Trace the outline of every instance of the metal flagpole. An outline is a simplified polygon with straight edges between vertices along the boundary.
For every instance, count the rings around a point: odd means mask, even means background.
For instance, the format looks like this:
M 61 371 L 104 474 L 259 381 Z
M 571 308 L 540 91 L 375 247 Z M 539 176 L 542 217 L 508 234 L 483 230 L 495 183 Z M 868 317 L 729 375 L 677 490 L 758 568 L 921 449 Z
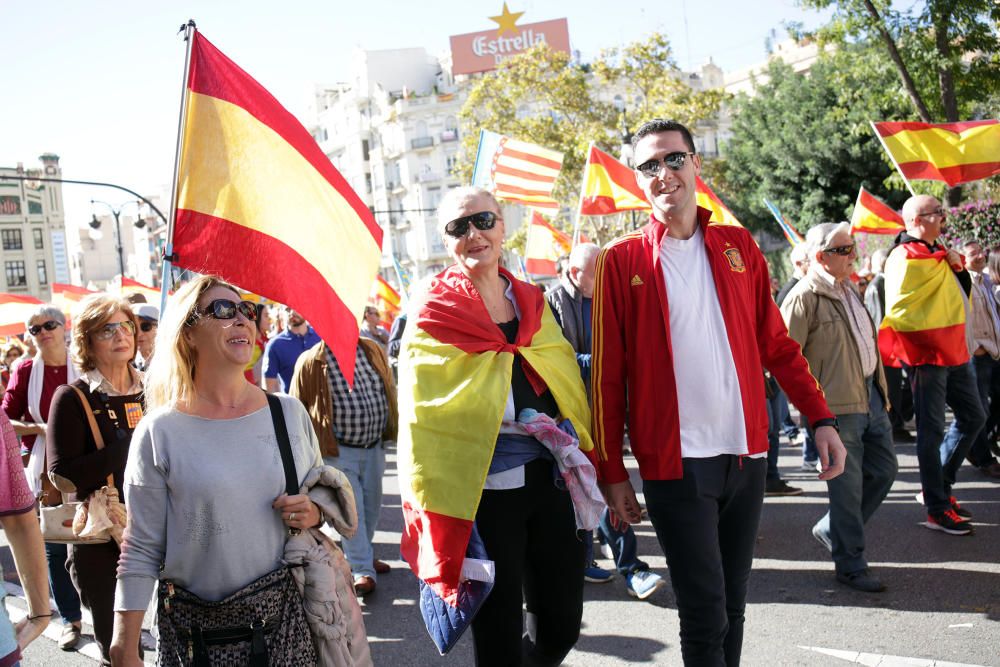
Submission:
M 161 291 L 160 314 L 161 320 L 166 310 L 166 301 L 169 288 L 168 284 L 171 274 L 171 263 L 174 258 L 173 251 L 173 236 L 177 212 L 178 184 L 181 154 L 187 113 L 189 94 L 189 69 L 194 37 L 197 31 L 195 21 L 191 19 L 179 29 L 185 33 L 184 39 L 187 44 L 186 48 L 184 64 L 181 102 L 179 116 L 172 186 L 168 221 L 161 276 Z
M 911 195 L 916 196 L 916 194 L 910 182 L 903 173 L 894 157 L 887 147 L 882 137 L 875 126 L 874 121 L 869 121 L 875 135 L 892 162 L 898 173 L 899 173 Z
M 584 193 L 587 177 L 587 165 L 589 162 L 591 153 L 595 143 L 592 140 L 588 145 L 587 156 L 582 175 L 580 191 L 580 198 L 576 214 L 574 225 L 574 229 L 572 241 L 572 248 L 579 244 L 581 209 L 582 209 Z

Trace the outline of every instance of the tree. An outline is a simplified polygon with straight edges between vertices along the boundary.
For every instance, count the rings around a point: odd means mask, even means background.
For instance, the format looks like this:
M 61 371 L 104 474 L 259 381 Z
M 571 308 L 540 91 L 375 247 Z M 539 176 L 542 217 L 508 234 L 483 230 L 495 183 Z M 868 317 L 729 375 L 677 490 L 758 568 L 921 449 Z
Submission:
M 883 151 L 868 121 L 901 113 L 906 105 L 891 67 L 882 59 L 871 57 L 871 49 L 863 46 L 850 46 L 822 56 L 805 75 L 776 60 L 766 72 L 767 82 L 757 87 L 753 97 L 742 96 L 733 103 L 732 138 L 724 148 L 724 159 L 707 167 L 705 175 L 713 180 L 716 190 L 746 227 L 776 232 L 776 225 L 763 203 L 765 197 L 777 204 L 801 232 L 820 222 L 848 219 L 860 186 L 898 206 L 907 196 L 900 183 L 898 190 L 886 186 L 894 170 L 882 157 Z
M 543 44 L 503 62 L 498 69 L 479 78 L 472 87 L 459 115 L 464 131 L 463 149 L 456 171 L 465 180 L 471 180 L 480 127 L 563 152 L 564 156 L 562 171 L 554 189 L 554 196 L 567 210 L 575 210 L 579 199 L 583 167 L 590 141 L 611 154 L 619 154 L 621 114 L 612 101 L 615 91 L 634 105 L 628 110 L 632 118 L 648 118 L 657 115 L 672 117 L 691 125 L 715 117 L 724 96 L 721 91 L 695 92 L 681 81 L 666 38 L 655 33 L 644 41 L 605 51 L 591 64 L 575 63 L 568 54 L 552 50 Z M 583 228 L 597 243 L 604 243 L 622 232 L 627 215 L 586 218 Z M 568 231 L 572 221 L 556 219 L 555 224 Z
M 852 39 L 878 40 L 888 55 L 912 105 L 923 122 L 955 122 L 977 117 L 983 100 L 995 96 L 1000 89 L 1000 36 L 996 29 L 1000 19 L 1000 3 L 995 0 L 927 0 L 915 3 L 902 11 L 895 9 L 890 0 L 799 0 L 803 6 L 820 9 L 834 7 L 832 22 L 819 31 L 821 37 L 843 44 Z M 961 198 L 961 187 L 948 190 L 948 202 L 956 206 Z

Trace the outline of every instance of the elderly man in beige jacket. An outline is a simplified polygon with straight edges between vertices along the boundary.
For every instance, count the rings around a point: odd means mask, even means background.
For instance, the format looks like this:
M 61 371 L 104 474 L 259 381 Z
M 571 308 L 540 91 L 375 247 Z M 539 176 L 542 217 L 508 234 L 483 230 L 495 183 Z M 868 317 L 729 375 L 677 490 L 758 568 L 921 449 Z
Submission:
M 837 581 L 862 592 L 882 592 L 886 586 L 870 572 L 865 554 L 865 524 L 884 500 L 895 478 L 897 467 L 887 409 L 885 378 L 878 350 L 876 328 L 850 279 L 857 256 L 855 243 L 847 223 L 823 223 L 809 230 L 806 239 L 810 261 L 810 271 L 791 291 L 780 307 L 791 337 L 798 341 L 813 373 L 823 389 L 830 409 L 837 417 L 842 441 L 847 449 L 847 461 L 843 475 L 828 481 L 829 511 L 813 527 L 813 534 L 833 555 Z

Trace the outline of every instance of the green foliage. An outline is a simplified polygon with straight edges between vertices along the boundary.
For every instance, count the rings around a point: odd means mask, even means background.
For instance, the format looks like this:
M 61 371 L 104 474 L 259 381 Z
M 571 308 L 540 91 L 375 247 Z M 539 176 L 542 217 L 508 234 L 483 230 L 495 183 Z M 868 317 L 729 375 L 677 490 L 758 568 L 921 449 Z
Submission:
M 957 247 L 960 243 L 970 240 L 977 240 L 985 248 L 989 249 L 1000 248 L 1000 203 L 987 200 L 975 202 L 952 208 L 948 211 L 948 216 L 942 236 L 950 246 Z
M 765 197 L 776 204 L 802 233 L 817 223 L 849 219 L 860 185 L 897 208 L 907 196 L 901 183 L 892 183 L 893 170 L 868 121 L 898 117 L 906 107 L 891 67 L 865 47 L 851 46 L 823 55 L 805 76 L 776 60 L 766 72 L 766 83 L 759 84 L 753 97 L 741 96 L 733 106 L 732 138 L 724 148 L 725 158 L 705 168 L 705 176 L 746 227 L 778 233 L 777 225 L 762 202 Z

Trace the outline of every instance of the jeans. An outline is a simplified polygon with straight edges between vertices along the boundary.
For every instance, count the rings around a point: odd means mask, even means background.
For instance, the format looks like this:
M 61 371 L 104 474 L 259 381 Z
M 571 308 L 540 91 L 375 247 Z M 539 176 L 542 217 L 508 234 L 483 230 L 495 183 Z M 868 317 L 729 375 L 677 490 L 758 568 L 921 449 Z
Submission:
M 767 480 L 780 480 L 780 475 L 778 467 L 779 455 L 779 436 L 782 426 L 782 408 L 786 413 L 788 409 L 787 400 L 780 388 L 774 396 L 767 398 L 766 402 L 768 418 L 768 439 L 769 447 L 767 457 L 767 467 L 766 476 Z
M 668 562 L 668 569 L 675 594 L 680 622 L 681 651 L 685 665 L 738 666 L 741 658 L 746 596 L 764 493 L 766 460 L 730 455 L 720 455 L 706 459 L 683 458 L 683 478 L 674 480 L 645 480 L 642 484 L 648 513 Z
M 779 411 L 779 419 L 781 426 L 781 433 L 791 440 L 799 434 L 800 428 L 791 417 L 790 409 L 787 396 L 779 386 L 775 397 Z
M 58 611 L 64 623 L 75 623 L 81 621 L 82 615 L 80 598 L 74 586 L 67 568 L 68 549 L 66 544 L 52 543 L 46 542 L 45 551 L 48 565 L 49 581 Z
M 888 399 L 891 406 L 890 415 L 890 420 L 894 429 L 905 429 L 905 423 L 914 416 L 912 391 L 904 375 L 903 369 L 885 365 L 884 369 L 888 392 Z
M 649 566 L 637 557 L 637 541 L 634 531 L 630 525 L 622 523 L 622 530 L 615 529 L 610 520 L 610 511 L 606 508 L 601 516 L 598 528 L 600 539 L 611 547 L 617 570 L 622 576 L 627 576 L 636 571 L 648 570 Z M 587 551 L 592 555 L 592 542 Z M 592 557 L 585 562 L 589 567 Z
M 341 544 L 354 576 L 367 576 L 375 580 L 373 540 L 382 502 L 382 480 L 385 468 L 385 448 L 380 444 L 368 449 L 340 446 L 338 457 L 324 457 L 324 462 L 344 473 L 353 488 L 358 516 L 358 527 L 354 538 L 342 537 Z
M 957 366 L 920 365 L 908 369 L 912 384 L 917 426 L 916 445 L 924 501 L 929 514 L 937 514 L 950 509 L 951 489 L 962 461 L 985 423 L 985 417 L 970 363 Z M 945 406 L 950 406 L 955 416 L 953 437 L 945 441 Z
M 881 395 L 869 377 L 869 412 L 865 414 L 837 414 L 841 439 L 847 451 L 844 473 L 827 482 L 829 497 L 829 511 L 817 522 L 816 529 L 829 536 L 832 543 L 832 556 L 838 573 L 850 573 L 869 567 L 864 555 L 865 545 L 864 526 L 887 495 L 895 478 L 898 467 L 892 440 L 892 427 Z
M 979 399 L 985 416 L 990 414 L 990 392 L 994 373 L 1000 368 L 1000 362 L 987 355 L 975 356 L 970 361 L 970 367 L 975 376 Z M 988 428 L 983 427 L 967 452 L 971 463 L 978 468 L 996 462 L 990 450 L 988 436 Z M 953 421 L 946 435 L 941 448 L 941 455 L 942 465 L 946 465 L 948 460 L 952 457 L 962 436 Z

